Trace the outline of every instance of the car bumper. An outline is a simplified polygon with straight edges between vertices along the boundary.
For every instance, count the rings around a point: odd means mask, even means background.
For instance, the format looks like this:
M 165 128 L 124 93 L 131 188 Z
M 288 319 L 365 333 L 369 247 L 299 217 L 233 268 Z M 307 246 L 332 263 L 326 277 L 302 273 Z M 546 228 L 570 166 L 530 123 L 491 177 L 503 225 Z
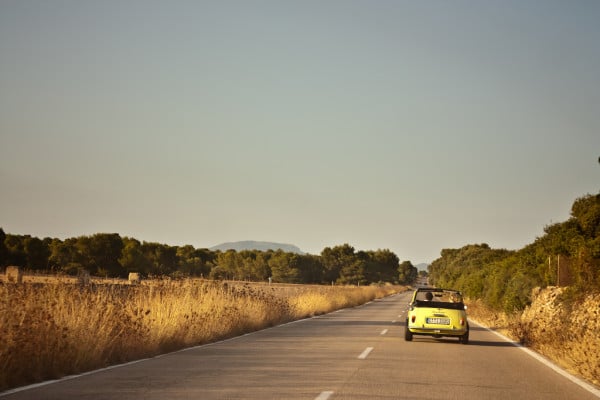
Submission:
M 465 329 L 450 329 L 430 328 L 411 326 L 407 327 L 411 333 L 418 335 L 444 336 L 461 336 L 467 333 L 468 329 L 464 328 Z

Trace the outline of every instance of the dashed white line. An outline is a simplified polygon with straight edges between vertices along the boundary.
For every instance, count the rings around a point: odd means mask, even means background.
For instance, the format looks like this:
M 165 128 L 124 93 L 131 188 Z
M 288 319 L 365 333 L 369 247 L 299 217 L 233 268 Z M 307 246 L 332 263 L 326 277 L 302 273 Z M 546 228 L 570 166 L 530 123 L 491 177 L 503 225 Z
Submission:
M 325 400 L 329 399 L 329 397 L 335 392 L 331 391 L 323 391 L 314 399 L 317 400 Z
M 380 335 L 384 335 L 387 334 L 388 330 L 389 329 L 385 329 L 381 331 Z
M 370 353 L 373 349 L 373 347 L 367 347 L 358 357 L 358 359 L 366 359 Z

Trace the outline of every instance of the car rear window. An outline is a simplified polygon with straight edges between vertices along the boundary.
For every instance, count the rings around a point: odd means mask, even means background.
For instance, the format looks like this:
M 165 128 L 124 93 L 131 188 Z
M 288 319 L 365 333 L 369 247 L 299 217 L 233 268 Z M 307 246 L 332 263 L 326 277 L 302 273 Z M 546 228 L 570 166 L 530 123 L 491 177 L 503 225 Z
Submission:
M 418 291 L 415 298 L 415 306 L 420 307 L 434 307 L 441 308 L 464 309 L 464 305 L 462 296 L 459 292 L 447 290 L 439 291 Z M 428 293 L 430 293 L 431 299 L 428 299 Z

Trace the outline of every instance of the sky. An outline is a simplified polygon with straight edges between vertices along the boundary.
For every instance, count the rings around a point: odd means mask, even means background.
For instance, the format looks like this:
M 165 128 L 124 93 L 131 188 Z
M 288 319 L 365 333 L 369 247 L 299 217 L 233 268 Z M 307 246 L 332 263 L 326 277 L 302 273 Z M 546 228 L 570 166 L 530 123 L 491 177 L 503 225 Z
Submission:
M 574 199 L 600 190 L 600 2 L 592 0 L 404 1 L 376 0 L 176 1 L 0 0 L 0 225 L 6 233 L 62 238 L 114 232 L 143 241 L 204 248 L 231 241 L 258 240 L 293 244 L 316 255 L 324 248 L 348 243 L 358 250 L 388 249 L 414 264 L 436 260 L 443 249 L 484 242 L 495 248 L 520 249 L 543 235 L 544 226 L 568 220 Z

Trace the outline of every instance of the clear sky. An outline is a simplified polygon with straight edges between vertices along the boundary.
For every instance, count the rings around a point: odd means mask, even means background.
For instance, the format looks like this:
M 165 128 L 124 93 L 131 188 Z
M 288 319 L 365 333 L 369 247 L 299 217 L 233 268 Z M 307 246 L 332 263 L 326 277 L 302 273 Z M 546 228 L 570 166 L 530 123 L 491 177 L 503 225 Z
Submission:
M 226 241 L 261 240 L 294 244 L 315 255 L 325 247 L 348 243 L 358 250 L 390 249 L 413 264 L 435 260 L 443 249 L 484 242 L 495 248 L 518 249 L 534 241 L 548 224 L 567 220 L 574 199 L 600 189 L 600 1 L 487 1 L 287 0 L 263 1 L 62 1 L 0 0 L 0 226 L 8 233 L 63 238 L 109 232 L 160 243 L 209 247 Z

